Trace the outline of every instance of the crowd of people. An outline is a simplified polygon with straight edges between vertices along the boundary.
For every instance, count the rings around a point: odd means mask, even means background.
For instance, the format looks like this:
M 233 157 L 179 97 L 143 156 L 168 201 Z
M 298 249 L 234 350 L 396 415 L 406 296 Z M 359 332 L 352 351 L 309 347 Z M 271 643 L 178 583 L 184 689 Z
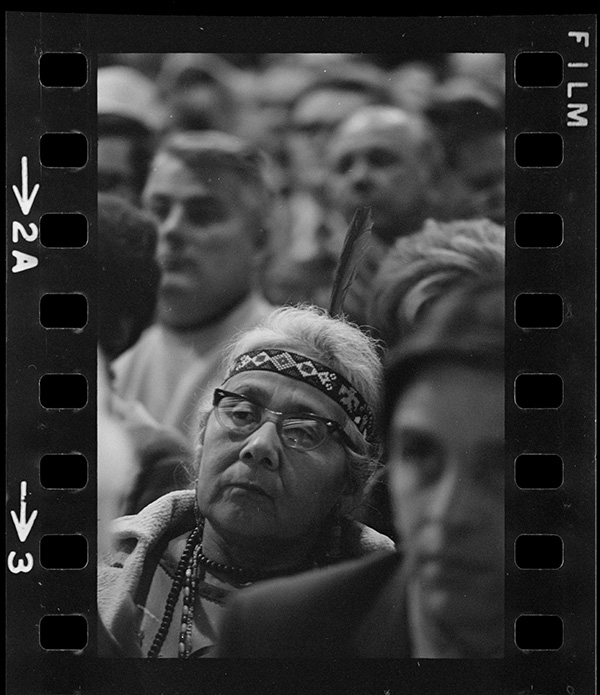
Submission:
M 504 640 L 504 57 L 496 54 L 457 54 L 391 61 L 369 54 L 178 54 L 104 54 L 98 69 L 98 415 L 99 549 L 98 574 L 99 654 L 138 658 L 479 658 L 502 656 Z

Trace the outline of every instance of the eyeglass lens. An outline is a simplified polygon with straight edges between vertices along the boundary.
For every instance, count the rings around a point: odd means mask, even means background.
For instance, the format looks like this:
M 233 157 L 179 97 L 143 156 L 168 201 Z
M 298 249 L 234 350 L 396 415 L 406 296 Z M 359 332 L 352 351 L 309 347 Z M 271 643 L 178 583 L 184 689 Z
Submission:
M 328 434 L 328 429 L 324 422 L 313 418 L 294 415 L 282 415 L 277 412 L 276 417 L 269 417 L 269 413 L 274 412 L 240 396 L 219 392 L 217 396 L 216 410 L 222 425 L 228 429 L 241 434 L 249 434 L 256 430 L 269 419 L 276 423 L 279 435 L 286 446 L 301 450 L 309 450 L 317 447 L 324 441 Z

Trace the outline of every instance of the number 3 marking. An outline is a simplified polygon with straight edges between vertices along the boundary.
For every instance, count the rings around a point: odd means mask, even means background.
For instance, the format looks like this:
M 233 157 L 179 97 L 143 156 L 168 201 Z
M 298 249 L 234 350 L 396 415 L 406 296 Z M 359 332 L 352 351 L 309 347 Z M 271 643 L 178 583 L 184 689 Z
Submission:
M 23 572 L 23 573 L 27 573 L 32 569 L 33 565 L 33 556 L 29 553 L 25 553 L 26 564 L 20 557 L 15 566 L 14 561 L 16 555 L 15 551 L 11 551 L 8 557 L 8 566 L 10 571 L 15 574 Z

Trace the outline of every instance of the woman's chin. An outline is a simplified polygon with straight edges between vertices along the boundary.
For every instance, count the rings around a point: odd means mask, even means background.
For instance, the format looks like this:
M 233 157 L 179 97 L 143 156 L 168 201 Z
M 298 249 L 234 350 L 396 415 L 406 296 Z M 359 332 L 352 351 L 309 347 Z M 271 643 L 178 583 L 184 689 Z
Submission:
M 252 499 L 252 495 L 240 495 L 239 497 L 234 495 L 227 503 L 222 504 L 218 510 L 209 513 L 209 518 L 214 526 L 222 533 L 240 538 L 256 539 L 276 535 L 277 527 L 276 520 L 265 501 L 260 499 Z

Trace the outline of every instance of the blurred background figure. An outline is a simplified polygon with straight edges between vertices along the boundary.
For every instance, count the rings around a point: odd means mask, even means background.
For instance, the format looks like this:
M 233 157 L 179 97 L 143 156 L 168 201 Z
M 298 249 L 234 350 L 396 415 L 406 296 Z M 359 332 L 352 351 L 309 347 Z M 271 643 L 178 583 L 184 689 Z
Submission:
M 120 419 L 114 415 L 112 408 L 112 396 L 107 361 L 101 350 L 99 350 L 97 365 L 97 490 L 98 554 L 102 555 L 110 549 L 111 540 L 111 525 L 115 519 L 126 513 L 127 499 L 138 473 L 139 462 L 132 443 Z
M 323 159 L 327 143 L 337 125 L 348 116 L 362 106 L 373 104 L 391 103 L 391 96 L 387 88 L 386 72 L 371 63 L 353 60 L 346 62 L 338 61 L 328 68 L 315 74 L 314 79 L 297 94 L 290 108 L 290 129 L 289 138 L 290 158 L 293 176 L 293 184 L 296 188 L 321 191 L 327 172 Z
M 445 222 L 429 219 L 417 233 L 398 239 L 382 262 L 374 279 L 368 307 L 369 325 L 376 327 L 379 338 L 384 342 L 386 350 L 390 350 L 406 339 L 422 320 L 429 308 L 449 291 L 472 280 L 502 276 L 505 271 L 505 230 L 503 226 L 484 218 Z
M 285 203 L 288 215 L 289 244 L 270 267 L 267 288 L 268 295 L 274 303 L 310 302 L 325 307 L 329 297 L 331 275 L 334 271 L 346 230 L 345 223 L 339 217 L 339 212 L 326 195 L 326 184 L 329 172 L 325 157 L 327 145 L 336 127 L 349 115 L 367 104 L 390 104 L 392 100 L 388 91 L 385 71 L 369 61 L 339 56 L 334 60 L 321 57 L 318 63 L 315 57 L 314 77 L 296 96 L 289 108 L 287 144 L 288 158 L 288 186 L 285 192 Z M 301 65 L 314 65 L 306 57 Z
M 382 553 L 356 561 L 254 586 L 232 598 L 224 616 L 217 658 L 498 658 L 504 654 L 504 483 L 506 464 L 504 457 L 504 285 L 503 276 L 470 283 L 445 295 L 431 310 L 412 337 L 388 355 L 384 377 L 384 413 L 381 423 L 387 450 L 386 465 L 395 524 L 400 541 L 397 554 Z
M 407 112 L 394 106 L 373 106 L 363 108 L 344 121 L 332 136 L 327 149 L 328 165 L 328 196 L 348 224 L 357 206 L 371 207 L 374 220 L 373 232 L 376 238 L 386 245 L 392 244 L 397 238 L 417 231 L 432 209 L 441 165 L 441 154 L 439 142 L 427 119 L 417 114 Z
M 268 177 L 264 176 L 267 163 L 259 151 L 231 134 L 212 131 L 173 133 L 162 142 L 156 154 L 143 195 L 144 206 L 156 218 L 158 225 L 157 259 L 161 273 L 155 319 L 136 344 L 113 363 L 118 393 L 128 399 L 139 400 L 159 423 L 177 428 L 188 438 L 194 435 L 193 417 L 198 399 L 214 380 L 219 380 L 218 366 L 221 348 L 236 332 L 253 326 L 272 309 L 262 295 L 258 281 L 269 242 L 269 216 L 272 200 Z
M 388 447 L 386 468 L 396 530 L 407 563 L 407 616 L 411 631 L 413 655 L 425 658 L 469 658 L 502 656 L 504 644 L 504 481 L 506 465 L 504 458 L 504 282 L 497 273 L 451 292 L 432 307 L 416 335 L 389 357 L 387 377 Z
M 131 202 L 137 204 L 147 176 L 149 162 L 152 156 L 158 132 L 162 126 L 163 116 L 154 81 L 145 74 L 131 66 L 114 64 L 100 67 L 97 72 L 98 126 L 97 156 L 98 176 L 98 191 L 120 195 Z
M 112 417 L 126 433 L 136 459 L 137 465 L 126 485 L 129 492 L 126 496 L 122 490 L 117 494 L 122 502 L 119 515 L 135 513 L 158 497 L 187 483 L 186 473 L 191 451 L 185 438 L 178 430 L 159 424 L 137 400 L 121 398 L 115 391 L 111 364 L 121 355 L 135 344 L 144 330 L 153 323 L 160 275 L 155 258 L 157 230 L 154 218 L 118 196 L 100 193 L 98 197 L 98 342 L 104 368 L 104 399 Z M 119 459 L 108 464 L 113 468 L 120 466 Z M 127 468 L 127 461 L 123 461 L 122 466 Z
M 241 105 L 238 89 L 238 80 L 242 77 L 239 69 L 220 54 L 208 53 L 174 53 L 165 55 L 156 78 L 157 88 L 166 113 L 162 128 L 163 132 L 201 130 L 216 130 L 238 134 Z
M 487 219 L 472 219 L 443 222 L 428 219 L 421 230 L 415 234 L 399 238 L 383 260 L 373 281 L 367 309 L 367 322 L 382 343 L 383 354 L 399 348 L 428 317 L 433 308 L 449 293 L 475 282 L 496 280 L 499 284 L 505 274 L 505 228 Z M 366 523 L 389 536 L 398 540 L 392 514 L 385 470 L 381 469 L 371 480 L 366 493 L 360 518 Z
M 158 236 L 156 222 L 151 215 L 116 195 L 102 192 L 98 194 L 98 255 L 99 261 L 98 340 L 109 365 L 120 355 L 135 344 L 141 334 L 154 320 L 160 276 L 160 271 L 155 259 L 155 255 Z
M 111 552 L 112 542 L 112 526 L 114 521 L 126 512 L 127 506 L 126 501 L 139 470 L 139 462 L 128 434 L 119 418 L 115 416 L 112 410 L 112 397 L 108 365 L 101 349 L 98 349 L 97 356 L 97 547 L 98 557 L 102 557 Z M 121 649 L 116 639 L 108 632 L 100 619 L 97 623 L 97 641 L 98 653 L 112 657 L 122 657 Z
M 155 80 L 160 70 L 165 54 L 161 53 L 110 53 L 106 54 L 99 54 L 97 58 L 99 66 L 103 67 L 106 65 L 124 65 L 134 68 L 145 75 L 151 80 Z
M 445 61 L 445 69 L 448 78 L 461 77 L 474 78 L 504 93 L 506 82 L 505 76 L 506 66 L 506 61 L 504 53 L 470 53 L 459 52 L 447 54 Z
M 388 78 L 393 99 L 395 104 L 406 111 L 423 112 L 429 103 L 439 80 L 438 67 L 423 60 L 408 60 L 388 69 Z
M 286 54 L 267 54 L 255 68 L 249 71 L 250 78 L 247 83 L 247 108 L 243 118 L 241 134 L 269 154 L 276 167 L 276 173 L 279 190 L 284 190 L 289 184 L 290 168 L 288 143 L 291 107 L 298 94 L 314 79 L 314 73 L 310 66 L 301 63 Z
M 440 143 L 427 118 L 419 113 L 409 112 L 394 106 L 370 106 L 361 109 L 344 121 L 334 133 L 327 149 L 329 170 L 328 181 L 328 197 L 346 226 L 357 207 L 371 207 L 373 219 L 372 241 L 356 279 L 346 298 L 345 311 L 359 326 L 367 323 L 366 310 L 371 281 L 383 257 L 397 239 L 417 232 L 438 204 L 438 190 L 442 168 L 442 153 Z
M 503 225 L 505 218 L 505 101 L 503 89 L 495 82 L 470 75 L 460 75 L 447 78 L 434 90 L 425 111 L 436 130 L 444 147 L 445 163 L 445 173 L 440 195 L 440 206 L 436 214 L 439 219 L 452 219 L 472 217 L 487 217 Z

